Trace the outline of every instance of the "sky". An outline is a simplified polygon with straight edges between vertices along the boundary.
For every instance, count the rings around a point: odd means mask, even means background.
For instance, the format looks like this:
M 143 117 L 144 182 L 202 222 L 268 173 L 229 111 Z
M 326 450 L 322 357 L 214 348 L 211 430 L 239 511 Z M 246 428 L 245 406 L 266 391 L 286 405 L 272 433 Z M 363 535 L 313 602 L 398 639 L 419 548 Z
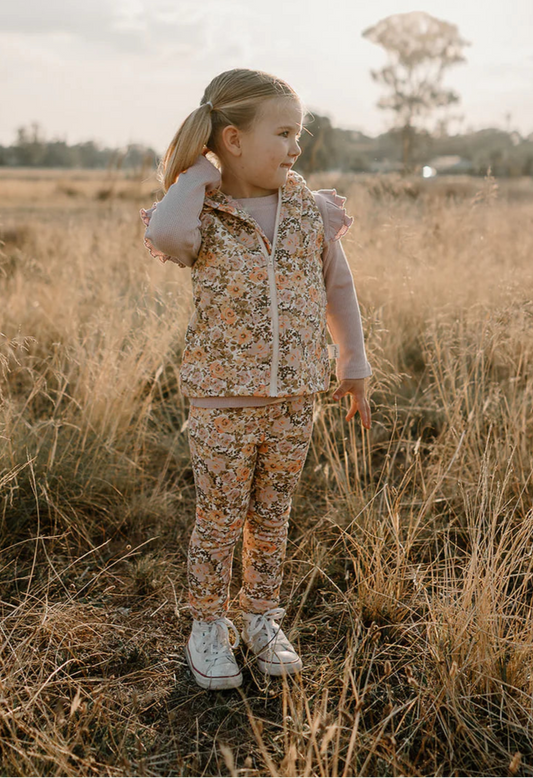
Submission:
M 2 85 L 0 144 L 13 143 L 17 128 L 38 121 L 46 137 L 74 143 L 91 139 L 112 147 L 141 142 L 162 152 L 185 117 L 198 105 L 206 85 L 216 74 L 234 67 L 265 69 L 292 84 L 310 110 L 330 117 L 335 125 L 375 135 L 389 128 L 392 116 L 375 107 L 383 89 L 371 79 L 370 71 L 386 64 L 385 51 L 362 37 L 362 32 L 388 15 L 420 10 L 457 25 L 460 35 L 472 44 L 465 49 L 467 62 L 448 70 L 443 83 L 459 93 L 462 101 L 449 111 L 456 118 L 450 125 L 451 132 L 490 126 L 516 130 L 525 136 L 533 132 L 533 0 L 286 0 L 0 0 L 0 81 Z

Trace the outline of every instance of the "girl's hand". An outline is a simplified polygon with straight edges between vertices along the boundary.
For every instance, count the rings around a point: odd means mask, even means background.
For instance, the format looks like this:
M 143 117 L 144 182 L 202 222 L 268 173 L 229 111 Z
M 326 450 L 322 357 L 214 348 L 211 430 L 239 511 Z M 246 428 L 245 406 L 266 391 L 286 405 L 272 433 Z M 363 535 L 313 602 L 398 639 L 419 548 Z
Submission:
M 345 418 L 349 422 L 355 415 L 358 410 L 359 412 L 363 426 L 367 429 L 371 429 L 371 413 L 369 403 L 366 394 L 365 378 L 362 379 L 346 379 L 342 380 L 333 395 L 333 400 L 340 400 L 349 393 L 351 396 L 351 406 Z

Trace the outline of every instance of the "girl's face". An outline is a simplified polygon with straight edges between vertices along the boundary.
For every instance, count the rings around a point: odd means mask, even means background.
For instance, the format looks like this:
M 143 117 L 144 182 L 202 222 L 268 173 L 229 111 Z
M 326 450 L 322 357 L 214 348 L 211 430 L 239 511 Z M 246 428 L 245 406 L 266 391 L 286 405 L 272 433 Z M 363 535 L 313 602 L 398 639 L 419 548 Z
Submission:
M 252 127 L 248 130 L 235 132 L 230 154 L 225 155 L 224 163 L 230 168 L 229 172 L 232 178 L 241 182 L 248 197 L 266 196 L 274 193 L 286 183 L 288 172 L 296 161 L 301 152 L 298 142 L 302 129 L 303 118 L 301 104 L 294 98 L 281 97 L 268 99 L 261 106 Z M 230 140 L 231 132 L 226 136 Z

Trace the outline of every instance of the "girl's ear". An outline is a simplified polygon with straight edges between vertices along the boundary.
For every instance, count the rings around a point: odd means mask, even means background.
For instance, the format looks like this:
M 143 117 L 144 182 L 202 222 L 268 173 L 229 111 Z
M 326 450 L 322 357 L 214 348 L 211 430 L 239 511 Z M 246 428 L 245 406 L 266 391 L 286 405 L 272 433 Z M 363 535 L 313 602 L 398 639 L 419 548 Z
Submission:
M 220 144 L 222 148 L 234 157 L 238 157 L 242 154 L 241 139 L 241 134 L 238 128 L 232 125 L 228 125 L 221 131 L 220 138 Z

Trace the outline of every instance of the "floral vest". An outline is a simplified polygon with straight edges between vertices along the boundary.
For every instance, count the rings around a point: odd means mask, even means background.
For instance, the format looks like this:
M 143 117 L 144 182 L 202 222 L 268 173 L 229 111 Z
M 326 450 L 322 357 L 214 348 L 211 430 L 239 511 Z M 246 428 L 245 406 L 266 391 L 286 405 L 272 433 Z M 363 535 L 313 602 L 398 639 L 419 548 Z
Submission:
M 230 396 L 272 397 L 312 393 L 328 389 L 330 369 L 326 337 L 326 291 L 323 277 L 322 252 L 324 241 L 323 221 L 313 196 L 300 175 L 290 170 L 285 186 L 279 189 L 275 236 L 273 247 L 256 221 L 220 190 L 207 191 L 200 218 L 202 238 L 201 248 L 192 270 L 194 310 L 187 329 L 180 373 L 181 388 L 184 394 L 193 397 Z

